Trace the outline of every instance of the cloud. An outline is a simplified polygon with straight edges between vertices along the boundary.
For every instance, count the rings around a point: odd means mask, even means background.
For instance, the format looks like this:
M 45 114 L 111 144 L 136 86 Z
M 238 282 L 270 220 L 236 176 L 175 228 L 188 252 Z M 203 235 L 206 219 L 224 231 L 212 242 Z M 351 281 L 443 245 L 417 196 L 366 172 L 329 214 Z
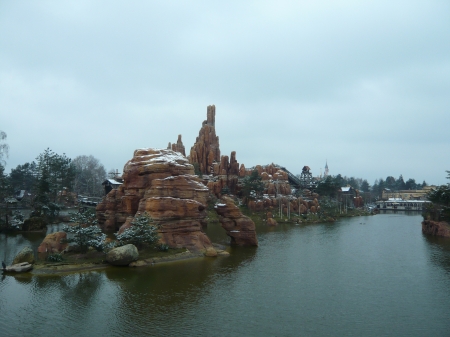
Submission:
M 444 175 L 449 163 L 440 157 L 427 164 L 419 154 L 434 149 L 440 153 L 448 152 L 447 134 L 450 82 L 450 45 L 443 42 L 450 39 L 449 3 L 445 1 L 301 1 L 191 2 L 103 1 L 25 2 L 3 1 L 0 7 L 0 62 L 0 129 L 7 132 L 11 147 L 8 168 L 30 161 L 47 147 L 74 157 L 81 154 L 94 155 L 108 168 L 122 168 L 137 147 L 165 147 L 182 133 L 186 149 L 190 149 L 206 116 L 206 105 L 215 104 L 217 109 L 217 129 L 223 155 L 237 150 L 238 160 L 249 166 L 273 162 L 284 165 L 294 172 L 300 172 L 302 165 L 310 165 L 317 175 L 327 159 L 332 173 L 374 179 L 383 176 L 410 172 L 412 179 L 432 181 Z

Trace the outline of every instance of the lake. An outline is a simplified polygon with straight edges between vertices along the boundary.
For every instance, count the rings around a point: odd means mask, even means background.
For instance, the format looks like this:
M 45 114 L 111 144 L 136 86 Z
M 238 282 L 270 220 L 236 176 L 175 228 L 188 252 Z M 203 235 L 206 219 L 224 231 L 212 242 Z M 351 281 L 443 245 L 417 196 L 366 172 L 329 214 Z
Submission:
M 450 239 L 427 237 L 421 233 L 421 215 L 398 213 L 344 219 L 332 224 L 282 225 L 270 228 L 263 224 L 257 224 L 259 248 L 229 247 L 230 257 L 203 258 L 158 265 L 139 269 L 111 267 L 106 270 L 58 276 L 6 276 L 0 280 L 0 336 L 122 336 L 126 335 L 143 336 L 450 336 Z M 44 237 L 37 234 L 6 236 L 2 234 L 0 238 L 0 258 L 10 262 L 16 253 L 25 245 L 37 246 Z M 214 242 L 224 243 L 228 241 L 220 224 L 208 224 L 206 232 Z M 48 231 L 58 230 L 53 225 Z

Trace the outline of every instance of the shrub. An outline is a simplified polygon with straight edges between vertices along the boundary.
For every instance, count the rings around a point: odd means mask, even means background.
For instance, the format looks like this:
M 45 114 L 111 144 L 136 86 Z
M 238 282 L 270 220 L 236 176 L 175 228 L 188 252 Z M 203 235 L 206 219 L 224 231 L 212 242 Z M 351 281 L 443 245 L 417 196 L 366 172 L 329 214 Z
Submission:
M 55 254 L 51 254 L 47 256 L 46 260 L 50 262 L 59 262 L 63 261 L 63 257 L 62 254 L 58 253 L 53 253 Z
M 97 222 L 95 214 L 91 212 L 87 212 L 83 213 L 78 212 L 78 213 L 71 214 L 71 221 L 75 223 L 75 225 L 69 226 L 64 226 L 63 229 L 66 233 L 74 234 L 71 238 L 67 239 L 67 242 L 73 242 L 79 247 L 82 252 L 86 252 L 89 247 L 93 247 L 98 251 L 103 251 L 104 247 L 104 242 L 106 238 L 106 235 L 102 233 L 101 229 L 97 226 Z
M 169 250 L 169 245 L 162 243 L 159 244 L 155 247 L 157 250 L 165 252 Z
M 143 215 L 137 215 L 131 223 L 131 227 L 127 228 L 124 232 L 120 234 L 116 234 L 119 246 L 129 244 L 133 244 L 139 249 L 145 244 L 152 244 L 158 240 L 157 226 L 149 224 L 153 223 L 153 219 L 146 213 Z

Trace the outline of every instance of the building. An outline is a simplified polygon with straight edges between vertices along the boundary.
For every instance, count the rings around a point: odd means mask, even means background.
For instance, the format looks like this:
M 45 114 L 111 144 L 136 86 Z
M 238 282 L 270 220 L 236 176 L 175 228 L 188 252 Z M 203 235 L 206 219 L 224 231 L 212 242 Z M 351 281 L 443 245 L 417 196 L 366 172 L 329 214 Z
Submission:
M 423 187 L 423 189 L 419 190 L 402 190 L 394 191 L 387 188 L 383 189 L 382 194 L 382 200 L 388 200 L 391 198 L 393 198 L 405 200 L 427 200 L 426 195 L 434 188 L 438 188 L 435 186 L 425 186 L 427 187 Z
M 104 185 L 105 193 L 106 196 L 112 189 L 117 189 L 121 184 L 122 186 L 122 182 L 115 179 L 107 179 L 101 184 Z

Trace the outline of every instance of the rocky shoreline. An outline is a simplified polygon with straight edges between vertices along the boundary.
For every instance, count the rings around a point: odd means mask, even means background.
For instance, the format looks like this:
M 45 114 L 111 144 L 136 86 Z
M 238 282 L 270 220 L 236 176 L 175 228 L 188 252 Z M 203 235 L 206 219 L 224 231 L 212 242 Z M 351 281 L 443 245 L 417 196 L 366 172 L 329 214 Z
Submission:
M 437 236 L 450 238 L 450 224 L 444 221 L 440 221 L 426 220 L 422 222 L 422 231 L 424 234 Z

